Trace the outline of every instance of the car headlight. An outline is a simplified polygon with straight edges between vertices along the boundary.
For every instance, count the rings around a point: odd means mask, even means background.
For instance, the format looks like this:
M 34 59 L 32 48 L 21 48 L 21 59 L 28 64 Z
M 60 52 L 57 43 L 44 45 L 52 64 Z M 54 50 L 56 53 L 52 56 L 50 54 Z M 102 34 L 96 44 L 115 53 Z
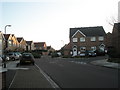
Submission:
M 91 55 L 91 53 L 88 54 Z

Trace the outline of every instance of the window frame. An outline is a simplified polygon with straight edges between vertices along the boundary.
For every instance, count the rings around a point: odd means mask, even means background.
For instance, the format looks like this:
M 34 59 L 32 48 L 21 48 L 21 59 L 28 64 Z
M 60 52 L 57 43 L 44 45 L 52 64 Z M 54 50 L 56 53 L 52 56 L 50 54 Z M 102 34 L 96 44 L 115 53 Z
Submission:
M 99 36 L 98 39 L 100 41 L 104 41 L 104 37 L 103 36 Z M 103 39 L 100 39 L 101 38 Z
M 95 42 L 96 41 L 96 37 L 92 37 L 90 39 L 91 42 Z M 94 40 L 92 39 L 94 38 Z
M 85 40 L 86 42 L 85 37 L 80 37 L 80 42 L 85 42 Z
M 78 42 L 78 38 L 74 38 L 73 37 L 72 42 Z

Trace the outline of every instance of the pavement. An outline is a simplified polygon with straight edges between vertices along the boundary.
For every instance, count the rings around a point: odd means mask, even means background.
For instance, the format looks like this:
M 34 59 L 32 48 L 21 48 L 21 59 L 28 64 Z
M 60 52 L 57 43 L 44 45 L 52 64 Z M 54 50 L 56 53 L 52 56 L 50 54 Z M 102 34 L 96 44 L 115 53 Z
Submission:
M 35 65 L 34 66 L 32 65 L 22 65 L 18 66 L 16 65 L 20 62 L 18 61 L 11 61 L 13 62 L 8 62 L 6 63 L 7 67 L 6 68 L 2 68 L 1 66 L 0 71 L 0 90 L 3 89 L 3 90 L 6 89 L 4 90 L 11 89 L 34 89 L 49 88 L 54 88 L 52 89 L 56 88 L 53 81 L 51 80 L 49 76 L 48 77 L 45 73 L 44 74 L 42 70 Z
M 9 89 L 14 88 L 36 88 L 34 89 L 39 88 L 37 89 L 42 88 L 54 88 L 52 84 L 50 83 L 50 79 L 48 79 L 51 77 L 49 77 L 45 75 L 43 74 L 46 74 L 42 72 L 44 71 L 41 71 L 38 67 L 34 66 L 35 67 L 31 66 L 25 66 L 15 67 L 18 65 L 16 64 L 20 62 L 19 61 L 16 61 L 12 62 L 8 62 L 7 64 L 7 68 L 4 68 L 0 67 L 0 90 L 2 89 L 1 86 L 2 88 L 3 79 L 2 81 L 2 76 L 3 72 L 8 72 L 7 74 L 10 76 L 9 72 L 12 72 L 9 70 L 13 70 L 17 72 L 14 72 L 15 74 L 14 73 L 10 83 L 9 82 L 9 86 L 7 86 L 7 88 L 11 88 Z M 91 64 L 101 66 L 107 67 L 111 68 L 120 69 L 120 64 L 116 63 L 107 62 L 107 59 L 103 59 L 105 60 L 98 60 L 90 62 Z M 53 82 L 52 82 L 53 84 L 55 83 Z M 46 77 L 47 77 L 48 77 L 47 79 Z
M 120 69 L 120 64 L 118 63 L 107 62 L 108 59 L 103 59 L 105 60 L 98 60 L 90 62 L 91 64 L 99 66 L 108 67 L 109 68 Z

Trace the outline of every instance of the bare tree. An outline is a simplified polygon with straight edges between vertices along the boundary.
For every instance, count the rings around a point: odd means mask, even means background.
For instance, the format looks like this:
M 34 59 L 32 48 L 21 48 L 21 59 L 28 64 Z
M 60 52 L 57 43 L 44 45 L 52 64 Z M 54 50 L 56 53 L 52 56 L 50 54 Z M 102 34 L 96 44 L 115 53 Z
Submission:
M 114 16 L 111 16 L 110 19 L 107 20 L 108 23 L 112 26 L 114 26 L 114 23 L 118 23 L 118 18 Z

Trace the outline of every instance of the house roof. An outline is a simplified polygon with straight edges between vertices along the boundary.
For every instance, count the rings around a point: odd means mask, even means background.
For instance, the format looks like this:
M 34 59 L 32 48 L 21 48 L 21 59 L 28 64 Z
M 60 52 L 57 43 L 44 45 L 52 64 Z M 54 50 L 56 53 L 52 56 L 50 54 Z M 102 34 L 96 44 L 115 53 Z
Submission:
M 15 34 L 12 34 L 12 38 L 14 35 Z
M 63 48 L 64 49 L 70 49 L 70 43 L 66 44 Z
M 8 40 L 11 34 L 3 34 L 6 41 L 7 40 Z
M 35 47 L 45 47 L 43 46 L 47 43 L 43 42 L 34 42 Z
M 117 29 L 120 33 L 120 23 L 114 23 L 114 27 L 113 28 Z
M 24 37 L 17 37 L 18 42 L 20 43 L 23 38 Z
M 47 46 L 47 49 L 50 49 L 51 47 L 52 46 Z
M 102 26 L 98 26 L 94 27 L 86 27 L 74 28 L 70 28 L 70 37 L 72 37 L 78 30 L 84 34 L 86 36 L 104 36 L 106 34 Z
M 3 31 L 0 31 L 1 37 L 2 35 L 3 40 L 5 40 L 5 38 L 2 32 Z
M 25 42 L 29 45 L 31 45 L 33 41 L 27 41 Z

